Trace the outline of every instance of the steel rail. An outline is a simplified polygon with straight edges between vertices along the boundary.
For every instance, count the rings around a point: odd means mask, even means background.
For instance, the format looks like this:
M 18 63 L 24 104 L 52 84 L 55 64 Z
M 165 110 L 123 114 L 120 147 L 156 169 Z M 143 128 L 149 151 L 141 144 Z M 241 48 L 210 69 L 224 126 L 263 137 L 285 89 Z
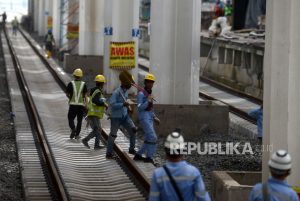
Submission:
M 51 150 L 46 137 L 42 122 L 39 115 L 35 104 L 30 91 L 24 75 L 22 71 L 22 68 L 19 61 L 11 41 L 7 33 L 6 28 L 4 28 L 4 33 L 12 59 L 18 81 L 19 86 L 22 91 L 23 100 L 24 100 L 30 121 L 32 125 L 34 133 L 36 133 L 39 144 L 42 151 L 42 159 L 47 165 L 47 170 L 49 174 L 49 182 L 54 185 L 48 187 L 52 188 L 53 187 L 58 200 L 66 201 L 70 199 L 67 192 L 54 160 L 52 156 Z
M 149 180 L 143 172 L 137 167 L 135 163 L 121 147 L 115 143 L 114 146 L 114 150 L 121 161 L 125 164 L 128 169 L 135 177 L 139 183 L 144 189 L 148 194 L 150 190 L 150 182 Z M 61 88 L 65 91 L 66 91 L 66 84 L 53 68 L 49 63 L 48 61 L 41 53 L 37 48 L 24 33 L 23 30 L 19 29 L 22 35 L 41 60 L 49 70 L 50 71 L 52 75 L 58 83 Z M 107 140 L 109 135 L 103 128 L 101 134 L 104 139 Z

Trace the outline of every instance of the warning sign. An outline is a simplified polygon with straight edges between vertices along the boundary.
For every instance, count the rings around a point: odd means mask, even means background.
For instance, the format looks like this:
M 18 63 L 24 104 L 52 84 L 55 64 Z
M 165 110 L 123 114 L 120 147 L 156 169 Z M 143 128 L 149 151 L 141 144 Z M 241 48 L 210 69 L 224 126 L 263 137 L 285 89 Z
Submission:
M 135 61 L 136 63 L 135 54 L 135 42 L 133 41 L 131 42 L 111 42 L 110 45 L 110 68 L 115 69 L 123 70 L 127 69 L 127 70 L 135 68 Z

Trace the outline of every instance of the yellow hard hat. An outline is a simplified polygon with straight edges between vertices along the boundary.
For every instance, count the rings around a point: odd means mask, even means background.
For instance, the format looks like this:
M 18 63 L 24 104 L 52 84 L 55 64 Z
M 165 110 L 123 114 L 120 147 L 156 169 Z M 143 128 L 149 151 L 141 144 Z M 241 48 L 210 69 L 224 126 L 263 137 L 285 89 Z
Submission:
M 99 74 L 99 75 L 96 76 L 94 81 L 96 82 L 100 82 L 105 83 L 106 81 L 105 77 L 104 76 Z
M 83 75 L 83 73 L 81 69 L 79 68 L 77 69 L 75 69 L 73 73 L 73 76 L 80 77 L 84 76 Z
M 149 80 L 155 82 L 155 76 L 153 74 L 149 73 L 148 72 L 145 76 L 144 80 Z

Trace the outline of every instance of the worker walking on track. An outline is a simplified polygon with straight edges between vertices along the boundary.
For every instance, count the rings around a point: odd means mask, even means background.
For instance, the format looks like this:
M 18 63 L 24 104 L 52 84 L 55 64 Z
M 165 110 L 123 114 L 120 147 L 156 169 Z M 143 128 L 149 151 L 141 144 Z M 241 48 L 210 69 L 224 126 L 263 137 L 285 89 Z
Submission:
M 290 173 L 292 165 L 292 161 L 291 157 L 286 150 L 279 150 L 272 154 L 271 158 L 268 163 L 270 170 L 271 174 L 271 178 L 269 178 L 267 182 L 262 184 L 260 183 L 255 185 L 252 190 L 249 197 L 249 201 L 300 201 L 296 193 L 288 184 L 286 180 Z
M 181 153 L 185 146 L 183 136 L 181 135 L 179 130 L 176 130 L 169 135 L 168 135 L 164 144 L 166 153 L 167 163 L 163 167 L 157 168 L 154 172 L 152 177 L 150 190 L 149 201 L 190 201 L 194 200 L 201 201 L 211 201 L 210 197 L 207 192 L 204 185 L 201 174 L 197 168 L 187 163 L 186 161 L 182 160 L 182 155 Z
M 128 100 L 128 91 L 131 87 L 131 85 L 134 81 L 132 75 L 130 74 L 129 79 L 124 71 L 118 76 L 121 82 L 121 86 L 114 90 L 110 99 L 110 103 L 111 117 L 110 115 L 111 123 L 111 128 L 108 140 L 106 158 L 111 159 L 113 156 L 113 148 L 114 142 L 117 136 L 117 132 L 120 127 L 121 126 L 126 129 L 130 137 L 130 141 L 129 154 L 135 154 L 135 137 L 137 129 L 128 113 L 132 111 L 132 109 Z
M 69 109 L 68 116 L 69 126 L 71 130 L 70 140 L 71 138 L 72 140 L 75 136 L 75 139 L 79 139 L 80 137 L 79 135 L 81 130 L 82 120 L 84 115 L 85 107 L 85 103 L 87 91 L 87 88 L 85 82 L 81 81 L 82 76 L 83 78 L 83 73 L 81 69 L 77 68 L 79 69 L 74 70 L 73 74 L 74 78 L 74 81 L 70 82 L 67 86 L 67 96 L 69 99 Z M 74 121 L 77 116 L 77 126 L 75 127 Z
M 153 158 L 156 152 L 157 142 L 157 138 L 153 123 L 154 121 L 158 123 L 160 122 L 158 118 L 156 117 L 154 112 L 153 109 L 153 101 L 152 90 L 155 80 L 155 76 L 150 73 L 145 74 L 144 83 L 145 87 L 144 90 L 140 90 L 137 97 L 137 104 L 139 121 L 144 133 L 144 143 L 136 154 L 134 158 L 134 160 L 142 160 L 145 162 L 149 162 L 154 163 Z M 141 156 L 145 153 L 146 154 L 146 158 L 145 158 Z
M 16 16 L 12 22 L 12 27 L 13 35 L 16 36 L 17 36 L 17 31 L 19 24 L 18 19 L 17 21 L 17 17 Z
M 53 47 L 55 43 L 54 37 L 51 30 L 48 30 L 48 32 L 45 37 L 44 39 L 46 50 L 46 57 L 48 58 L 52 57 Z
M 107 108 L 106 99 L 104 98 L 102 90 L 104 85 L 106 81 L 105 77 L 102 75 L 97 75 L 95 78 L 96 87 L 92 88 L 90 92 L 90 96 L 88 106 L 88 114 L 87 114 L 90 125 L 93 130 L 92 131 L 89 135 L 82 140 L 82 143 L 88 148 L 90 148 L 88 144 L 88 142 L 90 139 L 95 137 L 95 141 L 94 148 L 96 150 L 102 148 L 100 145 L 101 131 L 101 124 L 100 119 L 102 119 L 105 111 Z

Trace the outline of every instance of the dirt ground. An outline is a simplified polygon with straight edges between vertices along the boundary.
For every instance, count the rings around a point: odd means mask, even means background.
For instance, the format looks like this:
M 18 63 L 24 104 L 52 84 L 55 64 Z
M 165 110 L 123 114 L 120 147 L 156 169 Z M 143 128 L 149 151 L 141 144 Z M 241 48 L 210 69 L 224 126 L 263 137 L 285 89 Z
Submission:
M 2 49 L 2 44 L 0 44 L 0 199 L 1 201 L 14 200 L 12 201 L 24 200 L 23 195 L 23 191 L 21 181 L 21 177 L 19 169 L 19 165 L 17 155 L 15 134 L 13 122 L 11 118 L 11 108 L 5 70 L 3 54 Z

